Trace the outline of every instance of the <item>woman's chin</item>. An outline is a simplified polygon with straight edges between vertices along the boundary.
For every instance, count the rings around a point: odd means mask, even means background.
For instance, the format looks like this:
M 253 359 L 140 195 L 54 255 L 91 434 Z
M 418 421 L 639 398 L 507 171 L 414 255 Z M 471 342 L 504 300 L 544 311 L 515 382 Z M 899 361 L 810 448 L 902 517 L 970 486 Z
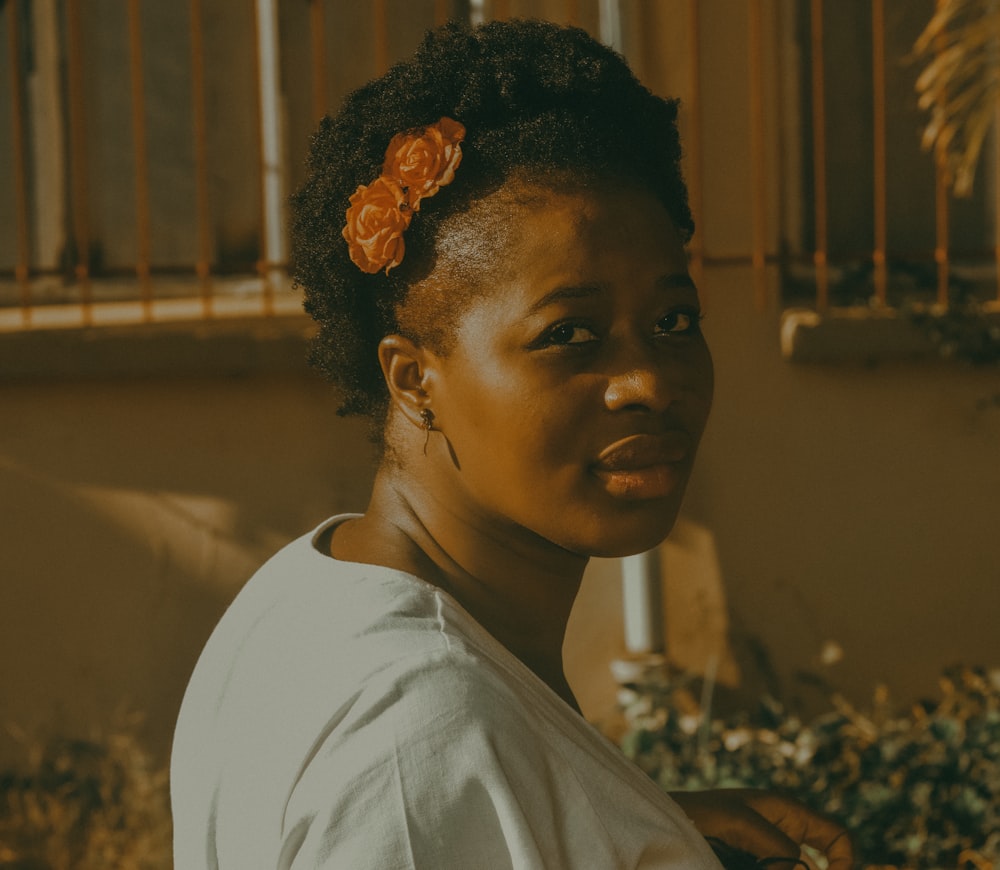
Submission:
M 639 554 L 655 548 L 661 544 L 671 531 L 677 518 L 677 511 L 664 511 L 652 517 L 635 517 L 624 523 L 618 518 L 604 522 L 584 539 L 575 541 L 569 549 L 589 557 L 602 558 L 619 558 Z

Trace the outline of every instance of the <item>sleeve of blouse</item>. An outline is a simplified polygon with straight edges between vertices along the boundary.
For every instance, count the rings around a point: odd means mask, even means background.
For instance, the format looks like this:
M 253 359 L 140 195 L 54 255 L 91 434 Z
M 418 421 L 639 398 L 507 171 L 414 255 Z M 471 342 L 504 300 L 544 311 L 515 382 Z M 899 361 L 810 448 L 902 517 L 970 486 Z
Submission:
M 506 868 L 615 867 L 614 849 L 589 804 L 557 753 L 548 750 L 541 727 L 509 686 L 481 662 L 448 654 L 372 683 L 320 744 L 299 778 L 286 808 L 283 829 L 283 856 L 280 866 L 292 870 L 332 870 L 349 867 L 354 870 Z

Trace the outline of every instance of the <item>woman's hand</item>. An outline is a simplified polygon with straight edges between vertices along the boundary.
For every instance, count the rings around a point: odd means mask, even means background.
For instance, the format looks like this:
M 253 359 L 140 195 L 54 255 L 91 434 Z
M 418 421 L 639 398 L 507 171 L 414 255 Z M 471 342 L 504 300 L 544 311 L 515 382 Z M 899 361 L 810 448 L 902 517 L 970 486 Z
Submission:
M 853 865 L 853 853 L 848 833 L 840 824 L 827 817 L 814 812 L 793 799 L 771 792 L 753 789 L 722 789 L 705 791 L 671 792 L 671 796 L 692 820 L 703 836 L 717 838 L 732 846 L 749 852 L 759 857 L 784 857 L 799 859 L 801 845 L 812 846 L 829 860 L 829 870 L 849 870 Z

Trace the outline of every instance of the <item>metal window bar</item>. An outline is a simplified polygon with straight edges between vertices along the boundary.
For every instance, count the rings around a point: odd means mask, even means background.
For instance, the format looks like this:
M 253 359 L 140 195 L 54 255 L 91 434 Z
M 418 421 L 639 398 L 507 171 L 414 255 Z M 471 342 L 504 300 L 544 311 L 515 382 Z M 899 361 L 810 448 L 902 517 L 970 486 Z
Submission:
M 943 155 L 936 155 L 935 160 L 935 243 L 934 256 L 937 272 L 937 303 L 946 307 L 948 301 L 948 291 L 950 266 L 949 259 L 949 202 L 948 198 L 949 174 Z
M 373 4 L 375 35 L 375 62 L 376 71 L 380 75 L 388 69 L 389 61 L 388 16 L 386 0 L 376 0 Z
M 1000 307 L 1000 101 L 997 102 L 994 118 L 994 157 L 995 161 L 994 166 L 995 177 L 997 181 L 996 188 L 996 197 L 994 205 L 995 214 L 994 227 L 994 246 L 993 257 L 997 283 L 995 302 Z
M 448 0 L 435 0 L 434 9 L 434 21 L 436 26 L 441 25 L 447 22 L 450 16 L 449 4 Z
M 690 206 L 695 223 L 698 228 L 703 218 L 703 194 L 702 127 L 701 114 L 702 100 L 701 89 L 700 12 L 698 0 L 688 0 L 688 30 L 690 87 L 691 101 L 689 112 L 689 139 L 687 180 Z M 704 288 L 704 230 L 697 229 L 689 248 L 690 256 L 690 268 L 695 286 Z
M 755 302 L 759 311 L 766 307 L 767 295 L 766 253 L 767 235 L 767 202 L 763 91 L 762 0 L 749 0 L 749 116 L 751 162 L 752 236 L 752 251 L 751 256 Z
M 214 316 L 213 295 L 211 272 L 212 249 L 207 149 L 207 127 L 205 91 L 205 54 L 201 0 L 191 0 L 189 13 L 190 17 L 192 83 L 193 133 L 195 168 L 195 196 L 197 249 L 195 271 L 198 281 L 202 318 L 207 320 Z
M 284 262 L 284 223 L 282 217 L 283 190 L 282 179 L 283 167 L 279 127 L 280 111 L 280 90 L 277 47 L 278 31 L 278 12 L 274 0 L 256 0 L 254 21 L 256 38 L 255 67 L 258 99 L 257 103 L 258 157 L 259 161 L 261 209 L 260 224 L 260 253 L 257 269 L 263 284 L 262 313 L 266 317 L 274 314 L 274 282 Z
M 579 0 L 567 0 L 565 7 L 565 18 L 567 23 L 574 26 L 578 25 L 580 18 Z
M 92 325 L 92 299 L 89 270 L 89 252 L 90 242 L 88 212 L 87 158 L 86 137 L 86 115 L 83 90 L 84 74 L 82 26 L 80 0 L 67 0 L 67 23 L 69 80 L 68 84 L 70 151 L 70 175 L 71 179 L 73 235 L 76 249 L 75 277 L 80 290 L 80 312 L 83 326 Z
M 30 327 L 32 307 L 30 283 L 30 242 L 24 119 L 25 115 L 22 97 L 24 84 L 21 74 L 21 63 L 18 37 L 20 26 L 17 3 L 9 3 L 10 19 L 8 23 L 10 63 L 13 146 L 13 161 L 17 247 L 15 267 L 15 280 L 19 291 L 23 327 Z
M 887 305 L 887 287 L 888 283 L 886 254 L 887 244 L 886 134 L 885 31 L 884 0 L 872 0 L 873 111 L 873 156 L 874 168 L 873 177 L 874 247 L 872 256 L 875 296 L 878 307 L 883 308 Z
M 150 210 L 148 173 L 149 169 L 146 137 L 141 24 L 140 0 L 128 0 L 127 10 L 129 41 L 133 143 L 135 158 L 135 186 L 137 231 L 137 253 L 136 272 L 139 283 L 144 322 L 152 321 L 151 249 Z
M 813 260 L 815 268 L 816 292 L 815 304 L 818 311 L 823 312 L 828 306 L 827 219 L 826 164 L 826 138 L 823 35 L 823 0 L 811 0 L 810 30 L 811 40 L 812 129 L 813 133 L 813 167 L 815 235 Z
M 734 256 L 714 256 L 704 247 L 704 188 L 700 3 L 688 0 L 688 73 L 686 156 L 691 209 L 700 228 L 690 246 L 691 273 L 700 284 L 706 263 L 750 262 L 757 306 L 766 305 L 766 265 L 778 255 L 768 243 L 768 200 L 782 180 L 768 177 L 765 121 L 770 107 L 764 103 L 769 72 L 765 70 L 764 36 L 771 24 L 761 0 L 748 0 L 748 125 L 750 157 L 750 251 Z M 283 176 L 289 161 L 281 151 L 277 0 L 253 0 L 255 42 L 258 169 L 261 194 L 258 273 L 260 280 L 259 315 L 275 314 L 275 290 L 286 274 Z M 83 16 L 89 8 L 78 0 L 65 0 L 66 107 L 68 152 L 67 167 L 71 267 L 79 312 L 74 325 L 93 325 L 98 306 L 93 291 L 91 203 L 88 174 L 87 55 Z M 41 316 L 32 281 L 46 270 L 33 266 L 29 146 L 29 108 L 25 100 L 23 28 L 17 22 L 21 4 L 4 5 L 8 25 L 15 243 L 13 274 L 19 318 L 0 318 L 0 329 L 48 326 L 51 318 Z M 209 139 L 206 105 L 206 58 L 203 0 L 189 0 L 189 10 L 195 244 L 193 296 L 203 319 L 219 316 L 220 296 L 215 289 Z M 172 316 L 154 291 L 153 230 L 155 222 L 150 194 L 146 88 L 140 0 L 129 0 L 122 6 L 127 23 L 132 137 L 135 161 L 134 208 L 137 235 L 134 270 L 139 286 L 136 323 Z M 830 307 L 824 39 L 824 2 L 810 0 L 808 86 L 811 91 L 812 154 L 808 156 L 813 183 L 812 217 L 815 229 L 811 255 L 815 278 L 815 307 L 822 312 Z M 884 0 L 873 0 L 871 7 L 873 178 L 873 240 L 870 254 L 874 277 L 874 302 L 888 308 L 889 198 L 887 189 L 886 30 Z M 306 13 L 310 23 L 311 109 L 314 119 L 328 110 L 330 66 L 327 54 L 328 0 L 309 0 Z M 934 246 L 937 302 L 947 305 L 952 266 L 949 233 L 950 204 L 947 172 L 940 154 L 935 157 Z M 380 72 L 389 65 L 391 44 L 387 0 L 377 0 L 370 7 L 374 27 L 373 58 Z M 503 0 L 467 0 L 469 17 L 485 17 L 486 8 L 500 18 L 513 8 Z M 1000 302 L 1000 223 L 998 219 L 990 253 L 997 270 L 997 298 Z M 433 19 L 440 24 L 455 8 L 449 0 L 433 0 Z M 564 20 L 579 22 L 582 4 L 577 0 L 564 0 Z M 608 6 L 608 0 L 590 0 L 588 15 Z M 250 314 L 246 304 L 231 307 L 233 314 Z M 993 208 L 1000 215 L 1000 183 Z M 998 145 L 996 174 L 1000 177 L 1000 149 Z M 104 313 L 96 321 L 110 322 Z
M 325 8 L 324 0 L 310 0 L 310 22 L 312 77 L 312 92 L 314 121 L 318 122 L 327 111 L 328 104 L 327 87 L 327 72 Z
M 949 209 L 948 190 L 950 179 L 945 153 L 940 149 L 935 149 L 935 241 L 934 258 L 937 270 L 937 303 L 946 307 L 948 302 L 949 266 Z M 944 0 L 936 0 L 935 9 L 940 10 Z

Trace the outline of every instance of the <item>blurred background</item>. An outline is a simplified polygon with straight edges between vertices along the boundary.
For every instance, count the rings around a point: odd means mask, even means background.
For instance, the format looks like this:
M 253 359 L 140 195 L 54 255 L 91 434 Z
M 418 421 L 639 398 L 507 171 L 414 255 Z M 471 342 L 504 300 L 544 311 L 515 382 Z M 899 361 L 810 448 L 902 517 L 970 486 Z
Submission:
M 937 8 L 933 0 L 649 0 L 371 0 L 190 0 L 181 4 L 126 0 L 3 0 L 0 20 L 0 724 L 0 768 L 24 760 L 24 734 L 88 735 L 125 709 L 143 714 L 142 739 L 155 759 L 165 759 L 185 682 L 214 623 L 255 568 L 276 549 L 336 512 L 364 510 L 373 470 L 364 422 L 336 417 L 336 395 L 303 363 L 310 327 L 287 273 L 286 200 L 302 179 L 310 131 L 347 93 L 414 49 L 426 28 L 446 20 L 529 16 L 576 24 L 620 49 L 651 91 L 680 98 L 686 170 L 698 231 L 690 250 L 717 369 L 716 403 L 680 523 L 654 564 L 660 590 L 645 601 L 646 633 L 625 625 L 621 562 L 596 560 L 589 571 L 567 642 L 567 664 L 588 718 L 611 722 L 617 693 L 609 664 L 661 654 L 676 669 L 709 677 L 738 695 L 766 692 L 803 709 L 818 709 L 834 690 L 863 705 L 882 684 L 902 706 L 935 692 L 942 669 L 953 663 L 1000 666 L 1000 387 L 998 311 L 998 146 L 991 127 L 970 194 L 957 198 L 947 153 L 921 147 L 929 113 L 918 106 L 917 78 L 935 56 L 913 49 Z

